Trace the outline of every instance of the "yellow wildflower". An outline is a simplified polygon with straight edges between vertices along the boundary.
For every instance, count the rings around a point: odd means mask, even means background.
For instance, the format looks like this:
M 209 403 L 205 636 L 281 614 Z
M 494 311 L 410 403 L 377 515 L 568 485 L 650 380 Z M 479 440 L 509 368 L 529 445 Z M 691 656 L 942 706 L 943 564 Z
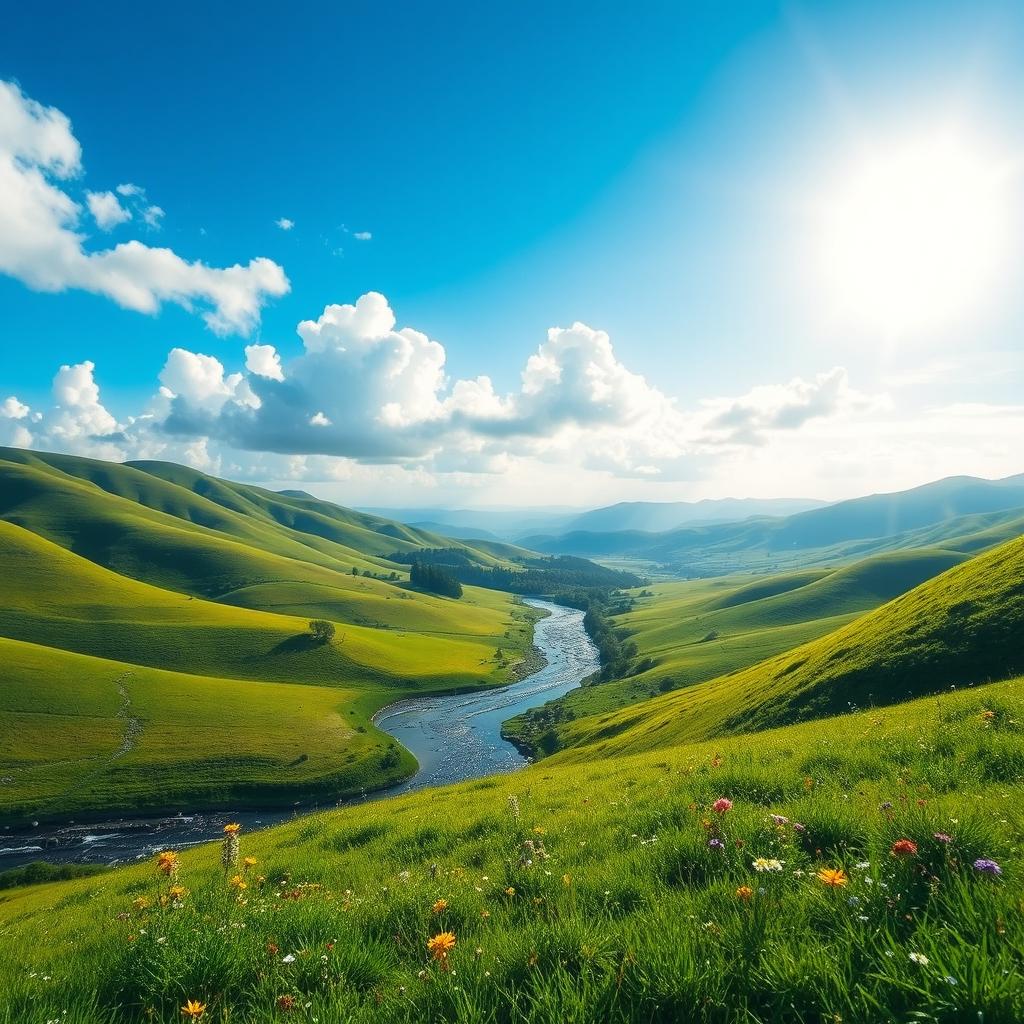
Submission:
M 229 886 L 237 891 L 241 891 L 247 888 L 247 883 L 240 874 L 235 874 L 229 881 Z
M 206 1008 L 206 1004 L 199 1001 L 190 999 L 181 1009 L 182 1014 L 192 1020 L 197 1020 L 205 1014 Z
M 821 883 L 828 887 L 838 888 L 846 885 L 848 881 L 848 877 L 842 869 L 821 868 L 815 875 Z
M 439 914 L 446 910 L 449 905 L 447 900 L 442 898 L 435 901 L 431 908 L 433 913 Z
M 456 937 L 454 933 L 445 931 L 438 934 L 429 939 L 427 943 L 427 950 L 433 958 L 439 961 L 444 961 L 456 944 Z
M 162 851 L 157 856 L 157 867 L 159 871 L 168 876 L 173 876 L 177 872 L 179 865 L 179 858 L 177 853 L 172 851 Z

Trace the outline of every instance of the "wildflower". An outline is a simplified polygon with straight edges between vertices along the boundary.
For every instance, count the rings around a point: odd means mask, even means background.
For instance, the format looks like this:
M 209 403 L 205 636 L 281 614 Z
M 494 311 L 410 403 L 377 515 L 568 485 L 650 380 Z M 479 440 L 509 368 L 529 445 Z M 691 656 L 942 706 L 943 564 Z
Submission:
M 240 874 L 235 874 L 229 881 L 229 886 L 239 892 L 247 888 L 247 883 Z
M 709 848 L 719 851 L 724 850 L 725 846 L 724 842 L 720 839 L 716 838 L 712 838 L 708 843 Z
M 509 795 L 508 801 L 513 818 L 518 822 L 520 818 L 520 808 L 518 800 L 515 795 Z
M 567 873 L 562 875 L 562 882 L 564 886 L 570 886 L 572 879 L 570 874 Z
M 539 825 L 535 825 L 532 830 L 534 834 L 542 836 L 546 834 L 546 829 Z
M 893 804 L 889 801 L 885 801 L 880 805 L 879 809 L 884 811 L 892 809 Z
M 792 826 L 795 831 L 802 834 L 806 832 L 806 827 L 804 824 L 797 822 L 793 822 Z
M 296 1005 L 295 997 L 289 994 L 278 996 L 276 1003 L 279 1010 L 286 1012 L 288 1012 L 294 1009 Z
M 911 952 L 909 955 L 909 959 L 916 964 L 923 966 L 927 966 L 930 962 L 929 958 L 924 954 L 916 952 Z
M 515 888 L 509 885 L 504 891 L 507 896 L 514 896 L 516 892 Z
M 938 841 L 945 844 L 951 844 L 953 841 L 952 837 L 948 834 L 943 832 L 937 832 L 933 834 L 933 838 Z
M 177 853 L 172 851 L 162 851 L 157 856 L 157 867 L 160 872 L 170 877 L 174 877 L 177 873 L 179 865 L 179 857 Z
M 848 877 L 845 872 L 841 869 L 821 868 L 816 874 L 818 880 L 827 887 L 838 888 L 847 885 L 848 881 Z
M 239 854 L 239 841 L 238 834 L 242 826 L 237 823 L 229 823 L 224 826 L 224 837 L 222 843 L 222 864 L 226 872 L 237 865 Z
M 995 719 L 996 715 L 994 711 L 990 710 L 984 710 L 980 716 L 983 720 L 988 721 Z
M 894 842 L 890 849 L 891 855 L 895 857 L 912 857 L 917 855 L 918 851 L 918 845 L 912 840 L 903 838 Z
M 748 885 L 742 885 L 736 889 L 735 894 L 739 899 L 745 902 L 749 901 L 753 895 L 753 890 Z
M 789 823 L 789 819 L 784 816 L 776 814 L 771 814 L 770 818 L 776 826 L 782 826 Z
M 803 781 L 804 787 L 805 789 L 809 790 L 814 787 L 814 782 L 813 778 L 809 777 L 805 777 Z
M 189 999 L 181 1009 L 182 1014 L 191 1020 L 197 1020 L 205 1014 L 206 1008 L 206 1004 L 196 1000 Z
M 290 964 L 296 961 L 296 957 L 292 954 L 288 954 L 282 958 L 282 963 L 286 964 Z
M 168 891 L 168 895 L 172 900 L 177 901 L 183 899 L 188 894 L 188 890 L 183 886 L 175 884 L 171 886 Z
M 257 858 L 250 856 L 248 856 L 243 859 L 243 866 L 247 871 L 253 867 L 258 863 Z
M 481 919 L 490 919 L 491 915 L 490 911 L 486 910 L 481 910 L 480 915 Z
M 445 911 L 449 905 L 447 900 L 442 898 L 435 901 L 431 909 L 434 914 L 439 914 Z
M 732 801 L 724 797 L 716 800 L 712 806 L 712 810 L 716 813 L 723 814 L 732 809 L 733 805 Z
M 757 872 L 781 872 L 783 868 L 783 862 L 777 859 L 760 857 L 753 860 L 752 865 Z
M 141 896 L 132 901 L 132 907 L 137 911 L 142 911 L 146 910 L 151 906 L 151 902 L 149 898 Z
M 435 959 L 441 962 L 445 961 L 449 953 L 456 944 L 456 937 L 454 933 L 445 931 L 438 934 L 429 939 L 427 943 L 427 949 L 430 955 Z
M 980 858 L 974 861 L 973 866 L 976 871 L 994 876 L 999 876 L 1003 873 L 999 864 L 993 860 L 986 858 Z

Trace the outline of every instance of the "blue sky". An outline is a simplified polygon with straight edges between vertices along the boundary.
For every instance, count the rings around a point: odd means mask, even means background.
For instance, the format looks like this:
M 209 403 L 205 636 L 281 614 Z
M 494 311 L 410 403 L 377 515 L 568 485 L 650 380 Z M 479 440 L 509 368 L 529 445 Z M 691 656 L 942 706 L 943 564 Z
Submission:
M 669 499 L 732 494 L 842 496 L 964 471 L 993 476 L 1023 470 L 1013 451 L 1022 425 L 1019 309 L 1007 284 L 1020 254 L 984 228 L 990 218 L 1019 227 L 1016 173 L 1000 174 L 998 209 L 970 202 L 954 225 L 960 256 L 900 290 L 918 297 L 896 304 L 861 249 L 819 245 L 821 210 L 835 206 L 866 148 L 925 169 L 969 155 L 964 176 L 938 184 L 971 193 L 976 168 L 1013 166 L 1021 141 L 1020 70 L 1024 15 L 1011 4 L 943 3 L 744 4 L 425 4 L 251 5 L 244 16 L 191 3 L 153 13 L 132 5 L 14 10 L 0 39 L 0 79 L 16 85 L 17 101 L 64 114 L 81 156 L 72 174 L 41 165 L 43 176 L 82 209 L 72 225 L 87 256 L 130 242 L 175 253 L 183 265 L 157 270 L 140 250 L 115 271 L 93 260 L 69 272 L 59 251 L 31 244 L 23 217 L 0 267 L 0 402 L 11 395 L 4 440 L 115 458 L 170 457 L 232 476 L 285 482 L 359 503 L 595 502 L 630 497 Z M 253 276 L 228 319 L 208 291 L 221 268 L 270 260 L 281 280 Z M 343 315 L 300 337 L 296 326 L 372 292 L 384 295 L 397 323 L 375 306 L 373 335 Z M 919 292 L 949 296 L 951 278 L 961 285 L 967 245 L 992 251 L 984 279 L 925 317 Z M 123 220 L 103 231 L 88 207 L 87 192 L 112 193 Z M 273 346 L 282 371 L 246 370 L 245 345 Z M 955 136 L 954 157 L 917 158 L 938 128 Z M 125 277 L 142 273 L 152 309 L 124 296 Z M 214 275 L 181 291 L 181 268 L 198 259 Z M 443 346 L 443 366 L 434 348 L 394 333 L 407 325 Z M 882 255 L 903 250 L 883 233 L 870 241 Z M 843 256 L 843 289 L 821 270 Z M 412 361 L 397 386 L 393 360 Z M 215 307 L 217 331 L 201 319 Z

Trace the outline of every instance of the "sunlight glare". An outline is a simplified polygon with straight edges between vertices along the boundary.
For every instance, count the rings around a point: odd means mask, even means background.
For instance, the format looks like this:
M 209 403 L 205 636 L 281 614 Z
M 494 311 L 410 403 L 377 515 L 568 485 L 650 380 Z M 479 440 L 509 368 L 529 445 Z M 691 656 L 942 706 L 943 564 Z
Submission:
M 841 314 L 863 320 L 894 335 L 948 324 L 976 308 L 995 283 L 1009 214 L 1000 193 L 1003 176 L 999 162 L 985 154 L 981 147 L 959 135 L 946 134 L 874 151 L 848 169 L 826 201 L 821 266 L 832 298 Z

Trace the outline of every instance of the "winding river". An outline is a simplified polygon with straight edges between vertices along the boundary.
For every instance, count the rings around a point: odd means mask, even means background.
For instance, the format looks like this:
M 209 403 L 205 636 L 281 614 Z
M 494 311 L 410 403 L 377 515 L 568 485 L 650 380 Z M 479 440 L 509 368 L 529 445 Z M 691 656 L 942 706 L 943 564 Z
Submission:
M 501 722 L 569 691 L 600 667 L 598 651 L 583 630 L 583 612 L 539 599 L 526 599 L 526 603 L 549 613 L 535 625 L 534 643 L 546 659 L 545 667 L 516 683 L 487 691 L 407 699 L 380 710 L 373 722 L 408 748 L 420 763 L 417 773 L 393 787 L 364 795 L 360 800 L 377 800 L 429 786 L 436 786 L 518 769 L 528 760 L 500 736 Z M 161 849 L 186 847 L 219 838 L 224 823 L 237 820 L 250 830 L 279 823 L 301 812 L 292 810 L 185 813 L 170 817 L 121 819 L 89 824 L 47 824 L 33 830 L 0 830 L 0 871 L 33 861 L 115 863 L 146 857 Z

